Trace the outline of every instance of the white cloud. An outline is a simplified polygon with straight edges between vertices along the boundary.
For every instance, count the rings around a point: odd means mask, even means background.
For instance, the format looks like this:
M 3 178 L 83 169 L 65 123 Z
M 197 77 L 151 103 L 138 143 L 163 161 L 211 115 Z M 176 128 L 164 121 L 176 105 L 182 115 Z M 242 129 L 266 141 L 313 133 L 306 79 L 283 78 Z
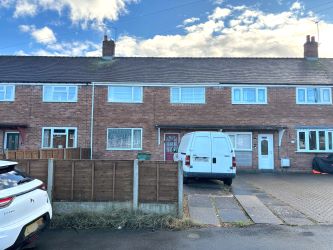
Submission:
M 298 1 L 297 1 L 293 3 L 290 8 L 291 11 L 294 11 L 302 9 L 302 4 Z
M 56 42 L 57 40 L 53 30 L 46 26 L 42 28 L 38 29 L 33 25 L 20 25 L 19 28 L 22 32 L 30 33 L 30 34 L 34 39 L 37 43 L 48 45 L 46 44 L 52 44 Z
M 305 41 L 305 36 L 316 34 L 316 28 L 313 22 L 313 17 L 308 15 L 299 14 L 294 11 L 287 11 L 279 13 L 268 13 L 246 7 L 237 8 L 237 14 L 232 11 L 238 7 L 233 8 L 229 11 L 223 11 L 218 7 L 207 16 L 207 20 L 189 26 L 183 27 L 187 33 L 183 35 L 157 35 L 148 39 L 143 39 L 127 35 L 121 36 L 117 43 L 116 51 L 116 55 L 121 56 L 160 56 L 173 57 L 184 56 L 205 57 L 209 56 L 240 57 L 302 57 L 303 53 L 303 45 Z M 331 48 L 333 41 L 333 24 L 325 22 L 321 22 L 320 26 L 321 34 L 320 57 L 333 57 L 333 52 Z M 227 20 L 224 16 L 228 16 Z
M 69 17 L 73 23 L 79 23 L 84 25 L 82 26 L 87 26 L 87 23 L 94 21 L 101 23 L 105 20 L 109 20 L 114 21 L 118 19 L 120 15 L 127 13 L 127 5 L 132 3 L 136 3 L 140 0 L 70 0 L 13 0 L 9 2 L 9 0 L 0 0 L 2 4 L 2 1 L 7 7 L 10 5 L 14 7 L 14 17 L 29 16 L 34 16 L 41 11 L 49 10 L 53 11 L 57 11 L 60 15 L 68 10 Z
M 191 24 L 200 20 L 200 18 L 193 17 L 191 18 L 186 19 L 183 21 L 183 25 L 186 25 Z
M 222 8 L 219 7 L 215 8 L 215 9 L 212 14 L 208 16 L 209 19 L 214 20 L 222 19 L 230 15 L 231 11 L 231 9 L 226 8 Z
M 223 1 L 225 0 L 215 0 L 214 3 L 214 4 L 219 5 L 225 2 Z
M 18 0 L 16 3 L 14 15 L 14 17 L 27 16 L 35 16 L 37 12 L 37 8 L 38 6 L 32 2 L 28 0 Z
M 39 49 L 28 53 L 22 50 L 17 51 L 15 54 L 18 55 L 26 55 L 49 56 L 97 56 L 97 57 L 101 56 L 101 44 L 96 44 L 92 42 L 88 41 L 74 41 L 72 42 L 53 43 L 45 46 L 45 48 Z
M 11 0 L 0 0 L 0 7 L 7 8 L 9 8 L 11 4 Z

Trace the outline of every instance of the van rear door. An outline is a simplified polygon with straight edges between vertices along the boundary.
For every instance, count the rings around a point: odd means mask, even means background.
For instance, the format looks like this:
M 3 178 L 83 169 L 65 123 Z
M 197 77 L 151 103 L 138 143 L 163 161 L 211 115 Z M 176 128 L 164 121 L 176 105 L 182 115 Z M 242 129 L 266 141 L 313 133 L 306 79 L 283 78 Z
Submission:
M 230 147 L 230 143 L 226 137 L 222 135 L 212 133 L 212 173 L 228 173 L 232 171 L 229 167 L 232 167 L 232 148 Z
M 211 142 L 210 133 L 208 132 L 201 132 L 199 133 L 195 133 L 191 147 L 190 152 L 191 165 L 190 172 L 205 173 L 211 173 Z

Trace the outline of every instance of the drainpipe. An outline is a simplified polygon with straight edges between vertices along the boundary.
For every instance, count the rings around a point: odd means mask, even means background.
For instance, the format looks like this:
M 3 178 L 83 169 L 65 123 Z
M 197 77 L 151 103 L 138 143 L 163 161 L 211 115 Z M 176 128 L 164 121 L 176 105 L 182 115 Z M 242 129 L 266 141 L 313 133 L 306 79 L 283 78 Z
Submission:
M 92 87 L 91 104 L 91 114 L 90 131 L 90 158 L 92 161 L 93 157 L 93 139 L 94 123 L 94 102 L 95 88 L 95 84 L 96 83 L 92 82 Z

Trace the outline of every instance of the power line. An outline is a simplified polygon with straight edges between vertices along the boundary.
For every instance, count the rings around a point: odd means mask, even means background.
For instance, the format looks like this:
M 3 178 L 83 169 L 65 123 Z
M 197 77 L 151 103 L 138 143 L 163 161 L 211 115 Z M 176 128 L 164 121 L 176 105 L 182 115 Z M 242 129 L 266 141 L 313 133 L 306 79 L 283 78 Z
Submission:
M 178 5 L 176 5 L 172 7 L 167 8 L 158 10 L 153 12 L 151 12 L 144 14 L 136 16 L 125 21 L 122 21 L 121 24 L 126 23 L 132 22 L 138 18 L 140 18 L 153 15 L 158 14 L 169 11 L 181 8 L 186 6 L 195 4 L 201 2 L 205 1 L 203 0 L 195 0 L 197 1 L 193 1 Z

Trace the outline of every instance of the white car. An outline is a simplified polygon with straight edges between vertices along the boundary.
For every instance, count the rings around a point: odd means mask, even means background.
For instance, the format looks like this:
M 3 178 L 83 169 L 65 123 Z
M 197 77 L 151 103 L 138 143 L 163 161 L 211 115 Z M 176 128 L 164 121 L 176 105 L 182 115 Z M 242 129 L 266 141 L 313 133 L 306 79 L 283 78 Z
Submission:
M 38 233 L 48 225 L 52 216 L 52 209 L 45 185 L 42 181 L 29 177 L 15 168 L 17 164 L 16 162 L 0 161 L 0 249 L 16 249 L 30 243 L 32 239 L 34 239 Z

